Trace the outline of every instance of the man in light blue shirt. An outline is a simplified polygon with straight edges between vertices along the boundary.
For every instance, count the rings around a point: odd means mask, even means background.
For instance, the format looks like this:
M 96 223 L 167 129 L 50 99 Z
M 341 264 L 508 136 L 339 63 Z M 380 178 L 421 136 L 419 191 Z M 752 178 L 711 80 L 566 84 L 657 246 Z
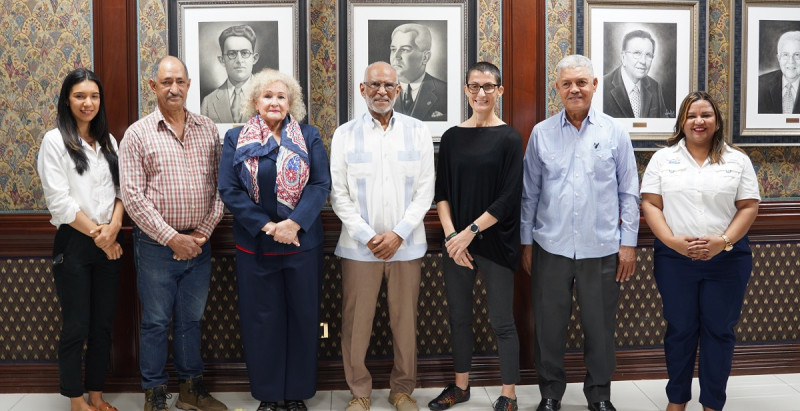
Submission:
M 638 175 L 630 137 L 626 130 L 611 117 L 591 107 L 591 100 L 598 84 L 590 59 L 574 54 L 564 58 L 557 65 L 558 78 L 555 84 L 565 109 L 534 127 L 525 153 L 521 221 L 521 235 L 523 267 L 531 276 L 535 324 L 535 361 L 542 399 L 537 411 L 556 411 L 566 388 L 566 376 L 563 365 L 567 325 L 570 318 L 573 288 L 577 288 L 577 299 L 581 309 L 582 328 L 585 336 L 584 355 L 587 372 L 583 389 L 591 411 L 615 411 L 610 399 L 610 381 L 615 368 L 615 329 L 619 283 L 629 279 L 635 268 L 635 249 L 639 224 Z

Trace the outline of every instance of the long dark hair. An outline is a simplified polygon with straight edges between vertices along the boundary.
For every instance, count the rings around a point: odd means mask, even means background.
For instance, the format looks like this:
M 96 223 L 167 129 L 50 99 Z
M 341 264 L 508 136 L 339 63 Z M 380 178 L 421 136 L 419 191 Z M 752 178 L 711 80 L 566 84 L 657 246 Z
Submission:
M 63 81 L 57 105 L 57 125 L 68 153 L 70 157 L 76 165 L 76 171 L 82 175 L 89 167 L 86 154 L 81 149 L 81 139 L 78 133 L 76 121 L 69 106 L 69 97 L 72 89 L 75 85 L 84 81 L 93 81 L 97 86 L 101 97 L 97 114 L 91 121 L 89 127 L 89 133 L 95 140 L 108 163 L 115 186 L 119 186 L 119 179 L 118 156 L 112 145 L 108 125 L 102 84 L 95 73 L 84 68 L 78 68 L 68 73 Z
M 705 91 L 695 91 L 688 94 L 684 99 L 680 107 L 676 121 L 673 135 L 666 140 L 667 146 L 673 146 L 686 137 L 683 128 L 687 118 L 689 109 L 692 104 L 698 101 L 708 101 L 712 107 L 715 115 L 716 129 L 712 138 L 711 146 L 709 152 L 710 163 L 714 164 L 723 162 L 722 155 L 725 144 L 724 122 L 718 105 L 713 99 L 710 94 Z M 729 143 L 729 147 L 743 152 L 741 149 Z

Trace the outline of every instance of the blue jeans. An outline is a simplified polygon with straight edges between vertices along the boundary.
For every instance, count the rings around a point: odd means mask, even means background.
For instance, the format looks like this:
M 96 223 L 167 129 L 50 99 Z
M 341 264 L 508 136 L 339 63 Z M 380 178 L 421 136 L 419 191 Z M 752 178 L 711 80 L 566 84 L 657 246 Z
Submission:
M 135 226 L 134 231 L 134 253 L 137 271 L 137 288 L 142 307 L 142 318 L 140 334 L 140 368 L 142 376 L 142 387 L 146 389 L 168 384 L 168 375 L 165 369 L 168 352 L 168 334 L 170 323 L 174 313 L 173 337 L 175 366 L 180 380 L 197 377 L 203 374 L 203 362 L 201 354 L 201 320 L 205 309 L 209 286 L 211 266 L 210 259 L 210 246 L 206 242 L 202 247 L 202 253 L 195 258 L 187 261 L 177 261 L 173 259 L 173 252 L 171 248 L 159 244 Z

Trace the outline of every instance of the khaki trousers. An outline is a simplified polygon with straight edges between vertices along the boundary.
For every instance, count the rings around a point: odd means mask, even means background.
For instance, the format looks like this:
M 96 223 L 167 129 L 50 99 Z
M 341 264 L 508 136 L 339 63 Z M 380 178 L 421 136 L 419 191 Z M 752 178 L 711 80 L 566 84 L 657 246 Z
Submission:
M 421 259 L 391 262 L 363 262 L 342 258 L 342 267 L 343 299 L 342 306 L 342 335 L 341 340 L 344 371 L 347 383 L 354 397 L 370 397 L 372 389 L 372 378 L 364 363 L 369 346 L 377 300 L 383 279 L 387 280 L 387 295 L 390 324 L 393 336 L 394 363 L 390 378 L 390 393 L 404 393 L 411 394 L 416 385 L 417 351 L 416 339 L 417 311 L 421 272 Z

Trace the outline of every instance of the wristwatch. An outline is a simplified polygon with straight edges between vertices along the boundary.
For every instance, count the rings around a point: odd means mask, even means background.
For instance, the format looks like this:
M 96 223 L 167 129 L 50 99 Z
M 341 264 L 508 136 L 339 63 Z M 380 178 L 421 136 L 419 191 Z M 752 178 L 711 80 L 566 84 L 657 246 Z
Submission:
M 731 241 L 727 235 L 723 234 L 722 233 L 721 237 L 725 242 L 724 252 L 725 251 L 730 251 L 733 249 L 733 245 Z
M 477 224 L 473 222 L 469 227 L 470 232 L 474 234 L 474 235 L 478 235 L 480 232 L 480 228 Z

